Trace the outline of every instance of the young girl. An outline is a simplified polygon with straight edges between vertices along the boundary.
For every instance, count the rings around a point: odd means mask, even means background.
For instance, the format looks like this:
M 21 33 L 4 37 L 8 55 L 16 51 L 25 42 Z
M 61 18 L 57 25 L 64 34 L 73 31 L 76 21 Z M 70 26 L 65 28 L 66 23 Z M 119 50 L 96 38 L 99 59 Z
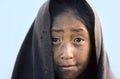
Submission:
M 12 79 L 114 79 L 114 77 L 111 71 L 108 60 L 103 44 L 103 40 L 99 21 L 95 11 L 94 10 L 88 3 L 86 0 L 50 0 L 45 3 L 40 9 L 37 16 L 30 29 L 24 41 L 20 51 L 18 55 L 14 70 L 13 72 Z

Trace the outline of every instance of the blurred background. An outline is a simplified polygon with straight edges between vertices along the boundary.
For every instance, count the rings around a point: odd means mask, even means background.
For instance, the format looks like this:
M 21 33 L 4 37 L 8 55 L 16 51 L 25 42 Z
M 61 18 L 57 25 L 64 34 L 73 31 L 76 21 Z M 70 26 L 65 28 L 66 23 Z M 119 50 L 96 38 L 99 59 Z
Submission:
M 32 23 L 35 18 L 40 7 L 45 1 L 46 0 L 0 0 L 0 79 L 10 79 L 13 69 L 14 65 L 18 52 L 25 37 Z M 94 6 L 96 9 L 100 19 L 102 27 L 105 47 L 109 57 L 110 65 L 114 74 L 116 78 L 116 79 L 120 79 L 120 56 L 120 45 L 120 23 L 119 25 L 120 17 L 120 0 L 89 0 Z

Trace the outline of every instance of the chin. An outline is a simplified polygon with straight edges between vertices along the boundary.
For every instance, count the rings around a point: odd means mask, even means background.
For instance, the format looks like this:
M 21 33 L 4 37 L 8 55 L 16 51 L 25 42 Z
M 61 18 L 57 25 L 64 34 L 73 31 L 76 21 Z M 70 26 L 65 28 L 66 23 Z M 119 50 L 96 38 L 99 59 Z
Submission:
M 63 75 L 59 78 L 62 79 L 75 79 L 76 77 L 76 76 L 69 74 L 64 74 L 66 75 Z
M 58 78 L 59 79 L 76 79 L 83 71 L 84 70 L 82 66 L 74 66 L 70 67 L 56 67 L 55 69 L 56 75 Z
M 80 74 L 76 71 L 73 71 L 68 70 L 64 71 L 57 71 L 57 75 L 59 78 L 60 79 L 76 79 L 76 77 Z

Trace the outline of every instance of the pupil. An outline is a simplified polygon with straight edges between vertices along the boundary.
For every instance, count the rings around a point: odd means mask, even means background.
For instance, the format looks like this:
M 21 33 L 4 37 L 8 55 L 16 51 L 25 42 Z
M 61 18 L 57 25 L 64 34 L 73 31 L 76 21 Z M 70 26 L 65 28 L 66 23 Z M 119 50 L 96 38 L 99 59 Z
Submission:
M 53 43 L 54 42 L 57 42 L 58 39 L 56 38 L 52 38 Z
M 82 40 L 79 38 L 77 38 L 76 41 L 79 42 Z

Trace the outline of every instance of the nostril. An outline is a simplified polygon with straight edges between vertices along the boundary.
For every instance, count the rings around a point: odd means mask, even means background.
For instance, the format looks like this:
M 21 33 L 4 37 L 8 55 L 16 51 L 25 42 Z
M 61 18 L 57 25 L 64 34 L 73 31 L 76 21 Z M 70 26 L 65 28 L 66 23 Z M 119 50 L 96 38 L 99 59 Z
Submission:
M 72 59 L 72 57 L 69 58 Z
M 61 59 L 64 59 L 64 57 L 61 57 Z
M 61 57 L 61 59 L 67 59 L 65 60 L 72 59 L 74 58 L 72 57 L 67 57 L 69 58 L 65 57 L 67 58 Z

